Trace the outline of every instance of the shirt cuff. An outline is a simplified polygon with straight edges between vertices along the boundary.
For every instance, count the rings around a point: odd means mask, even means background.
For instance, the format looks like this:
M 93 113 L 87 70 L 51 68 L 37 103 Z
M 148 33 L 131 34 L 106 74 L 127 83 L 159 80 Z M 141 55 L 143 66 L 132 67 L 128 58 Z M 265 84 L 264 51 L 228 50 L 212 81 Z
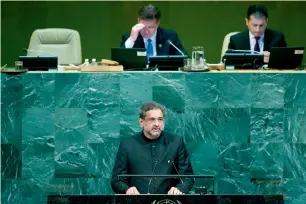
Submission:
M 128 48 L 132 48 L 133 47 L 135 42 L 133 41 L 129 38 L 125 41 L 125 47 Z

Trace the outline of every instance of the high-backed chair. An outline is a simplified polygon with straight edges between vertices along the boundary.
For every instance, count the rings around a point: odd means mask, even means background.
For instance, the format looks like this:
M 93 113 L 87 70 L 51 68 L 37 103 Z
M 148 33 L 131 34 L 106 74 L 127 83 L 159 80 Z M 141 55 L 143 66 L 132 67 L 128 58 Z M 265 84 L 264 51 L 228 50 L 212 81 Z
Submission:
M 228 48 L 229 43 L 230 39 L 231 36 L 240 32 L 231 32 L 229 33 L 224 37 L 222 49 L 221 54 L 221 60 L 219 61 L 222 61 L 222 57 L 223 57 L 225 53 Z
M 63 64 L 63 65 L 71 63 L 78 65 L 82 63 L 81 43 L 80 38 L 78 31 L 70 29 L 58 28 L 48 28 L 44 29 L 38 29 L 33 32 L 31 37 L 27 55 L 30 56 L 49 56 L 53 54 L 58 57 L 58 64 Z M 43 52 L 37 52 L 41 50 Z

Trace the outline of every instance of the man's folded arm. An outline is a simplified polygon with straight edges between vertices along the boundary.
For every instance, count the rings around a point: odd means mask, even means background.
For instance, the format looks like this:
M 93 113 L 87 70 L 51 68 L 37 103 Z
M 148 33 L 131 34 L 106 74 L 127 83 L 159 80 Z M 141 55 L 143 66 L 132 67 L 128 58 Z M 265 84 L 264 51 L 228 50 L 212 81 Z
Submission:
M 117 153 L 115 162 L 112 175 L 111 185 L 114 192 L 114 193 L 119 194 L 125 194 L 129 187 L 129 178 L 120 177 L 119 179 L 118 175 L 119 175 L 128 173 L 127 168 L 127 156 L 125 152 L 125 150 L 122 143 L 121 142 Z
M 182 138 L 181 138 L 179 150 L 178 155 L 179 153 L 178 164 L 178 170 L 181 176 L 182 175 L 194 175 L 192 167 L 186 146 L 185 145 Z M 180 181 L 176 186 L 180 191 L 186 194 L 189 192 L 194 184 L 194 178 L 182 178 L 183 183 Z

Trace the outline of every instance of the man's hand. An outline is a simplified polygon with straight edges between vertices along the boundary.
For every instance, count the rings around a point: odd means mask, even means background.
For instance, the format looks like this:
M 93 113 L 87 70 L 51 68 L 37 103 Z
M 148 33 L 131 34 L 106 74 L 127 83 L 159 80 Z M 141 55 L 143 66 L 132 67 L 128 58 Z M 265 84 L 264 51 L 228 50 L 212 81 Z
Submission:
M 268 63 L 269 62 L 270 52 L 266 51 L 263 51 L 264 59 L 264 63 Z
M 182 192 L 175 187 L 173 187 L 168 191 L 168 195 L 179 195 L 184 194 Z
M 130 187 L 126 192 L 127 195 L 139 195 L 140 193 L 138 191 L 136 187 Z
M 136 41 L 137 38 L 139 34 L 140 30 L 141 30 L 146 26 L 143 24 L 137 24 L 132 27 L 130 37 L 129 37 L 133 42 Z

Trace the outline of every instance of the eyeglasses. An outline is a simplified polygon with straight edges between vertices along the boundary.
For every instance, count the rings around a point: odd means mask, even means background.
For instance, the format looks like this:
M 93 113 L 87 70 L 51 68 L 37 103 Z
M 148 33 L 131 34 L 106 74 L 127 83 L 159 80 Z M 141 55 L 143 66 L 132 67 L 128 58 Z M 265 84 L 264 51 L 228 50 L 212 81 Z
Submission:
M 146 119 L 147 122 L 151 124 L 155 123 L 156 119 L 158 122 L 159 123 L 164 123 L 164 118 L 150 118 Z

